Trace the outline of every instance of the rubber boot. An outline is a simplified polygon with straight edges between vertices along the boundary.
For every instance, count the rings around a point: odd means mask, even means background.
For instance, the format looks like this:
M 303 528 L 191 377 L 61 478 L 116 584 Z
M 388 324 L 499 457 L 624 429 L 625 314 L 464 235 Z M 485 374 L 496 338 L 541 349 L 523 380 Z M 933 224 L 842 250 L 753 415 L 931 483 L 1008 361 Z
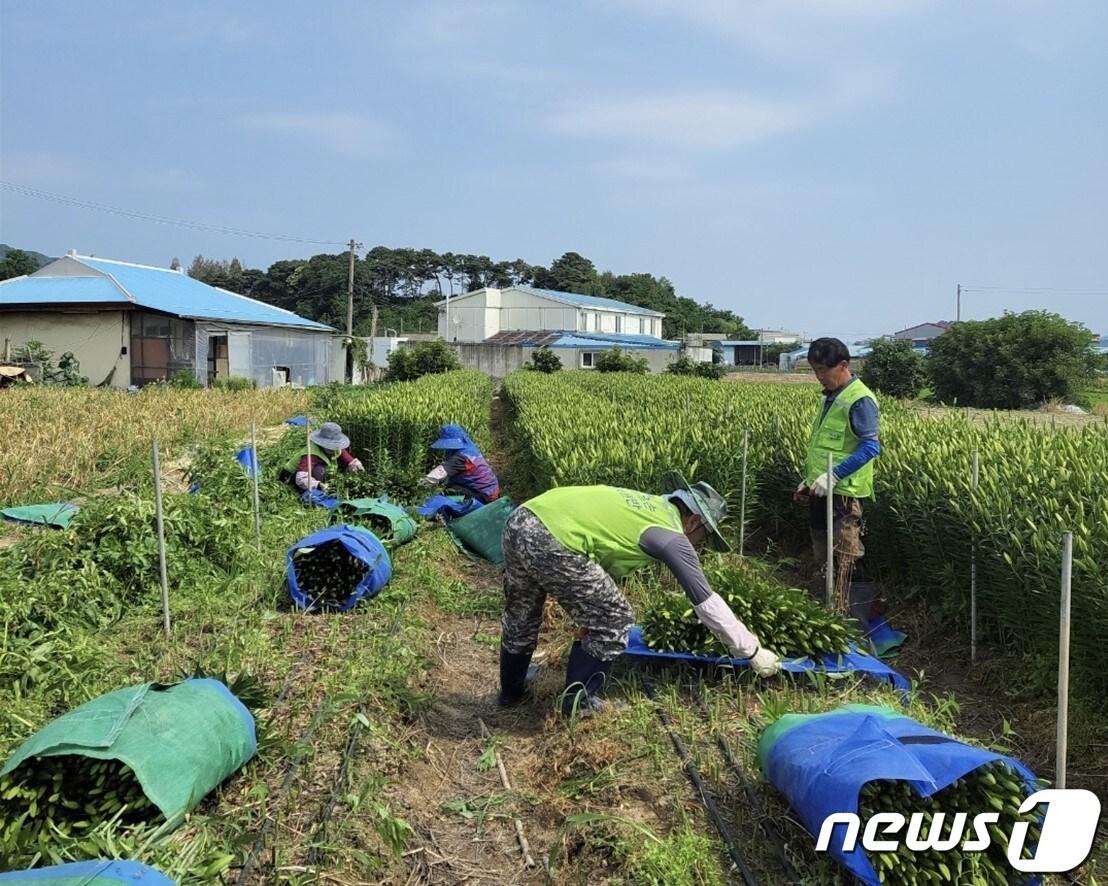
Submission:
M 500 683 L 501 687 L 498 699 L 499 706 L 512 706 L 526 699 L 539 668 L 530 664 L 533 653 L 512 653 L 500 648 Z
M 605 706 L 598 696 L 608 678 L 612 663 L 599 660 L 585 651 L 579 641 L 575 641 L 571 649 L 566 671 L 566 686 L 562 700 L 562 713 L 566 716 L 588 714 L 600 712 Z

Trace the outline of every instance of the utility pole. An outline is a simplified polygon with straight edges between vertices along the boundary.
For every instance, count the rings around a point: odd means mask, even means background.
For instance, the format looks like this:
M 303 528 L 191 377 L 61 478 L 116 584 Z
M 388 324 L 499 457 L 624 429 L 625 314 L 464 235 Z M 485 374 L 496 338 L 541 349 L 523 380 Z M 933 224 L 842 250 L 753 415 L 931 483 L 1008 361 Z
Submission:
M 962 288 L 959 282 L 957 286 L 956 309 L 956 322 L 960 322 L 960 312 L 961 296 Z
M 347 317 L 346 332 L 347 340 L 346 369 L 346 383 L 352 383 L 354 362 L 353 347 L 353 309 L 354 275 L 356 256 L 356 250 L 359 244 L 352 238 L 348 243 L 349 249 L 348 286 L 347 299 Z

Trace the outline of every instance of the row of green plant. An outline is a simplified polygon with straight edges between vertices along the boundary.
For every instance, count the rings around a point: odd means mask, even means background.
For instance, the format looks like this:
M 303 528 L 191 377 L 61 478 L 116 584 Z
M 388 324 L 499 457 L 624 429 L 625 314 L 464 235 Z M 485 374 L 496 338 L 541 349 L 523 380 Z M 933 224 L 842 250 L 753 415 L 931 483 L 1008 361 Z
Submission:
M 876 466 L 876 500 L 866 508 L 868 560 L 912 584 L 954 623 L 968 630 L 971 550 L 976 547 L 979 608 L 982 636 L 1030 658 L 1029 679 L 1051 682 L 1057 652 L 1061 535 L 1074 531 L 1072 666 L 1074 692 L 1090 700 L 1103 697 L 1108 685 L 1108 661 L 1101 638 L 1108 632 L 1108 497 L 1108 438 L 1099 426 L 1054 431 L 1017 420 L 974 424 L 958 413 L 931 419 L 882 397 L 882 454 Z M 809 429 L 823 399 L 818 387 L 723 385 L 689 378 L 517 373 L 505 380 L 504 395 L 512 422 L 512 475 L 530 494 L 555 485 L 603 483 L 647 490 L 658 489 L 662 473 L 672 467 L 713 484 L 729 497 L 734 534 L 741 495 L 743 437 L 748 434 L 747 519 L 778 539 L 807 537 L 807 511 L 790 500 L 800 477 Z M 972 450 L 979 451 L 980 477 L 977 489 L 971 483 Z

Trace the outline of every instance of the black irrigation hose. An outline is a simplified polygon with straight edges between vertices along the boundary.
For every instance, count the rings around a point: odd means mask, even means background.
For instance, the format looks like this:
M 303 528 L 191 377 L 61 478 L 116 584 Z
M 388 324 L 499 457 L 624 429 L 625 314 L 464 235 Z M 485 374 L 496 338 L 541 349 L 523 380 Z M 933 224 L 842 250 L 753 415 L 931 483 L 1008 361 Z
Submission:
M 773 824 L 767 819 L 765 807 L 752 787 L 741 765 L 735 757 L 729 744 L 718 732 L 713 730 L 716 743 L 729 767 L 735 776 L 746 800 L 759 816 L 758 826 L 763 832 L 773 848 L 788 878 L 788 882 L 800 882 L 800 876 L 788 857 L 784 840 Z M 710 712 L 701 698 L 696 696 L 694 700 L 705 719 L 705 724 L 710 724 Z
M 249 854 L 244 863 L 240 876 L 237 881 L 238 886 L 244 886 L 247 882 L 258 856 L 264 847 L 265 840 L 274 823 L 273 815 L 267 815 L 266 820 L 256 838 Z M 297 754 L 290 763 L 278 794 L 273 805 L 279 805 L 285 798 L 290 790 L 297 771 L 302 761 L 303 755 Z M 329 697 L 321 700 L 314 713 L 311 722 L 297 743 L 301 745 L 308 741 L 318 727 L 323 717 L 325 706 Z
M 689 778 L 698 792 L 702 803 L 709 817 L 726 846 L 734 866 L 739 871 L 746 886 L 757 886 L 757 881 L 746 862 L 729 827 L 721 815 L 715 801 L 704 782 L 683 740 L 672 728 L 672 721 L 662 705 L 657 700 L 653 685 L 648 680 L 643 679 L 644 692 L 654 704 L 655 710 L 666 731 Z
M 361 719 L 355 719 L 345 751 L 342 764 L 336 776 L 330 798 L 322 810 L 317 822 L 316 835 L 322 835 L 328 824 L 337 802 L 338 794 L 345 782 L 349 765 L 356 750 L 363 726 Z M 318 860 L 319 852 L 319 843 L 314 843 L 307 857 L 307 867 L 314 867 Z

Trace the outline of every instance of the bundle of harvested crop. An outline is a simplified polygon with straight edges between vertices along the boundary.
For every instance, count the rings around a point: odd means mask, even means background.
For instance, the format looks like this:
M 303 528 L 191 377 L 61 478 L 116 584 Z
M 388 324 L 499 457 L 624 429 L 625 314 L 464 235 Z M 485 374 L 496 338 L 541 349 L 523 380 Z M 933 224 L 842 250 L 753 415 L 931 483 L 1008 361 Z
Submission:
M 391 562 L 384 546 L 374 534 L 361 527 L 341 525 L 324 529 L 298 542 L 288 549 L 286 573 L 290 594 L 296 606 L 309 611 L 346 611 L 354 607 L 364 597 L 374 597 L 391 578 Z
M 32 854 L 58 837 L 78 837 L 106 821 L 128 824 L 139 824 L 162 818 L 161 812 L 149 801 L 131 768 L 117 760 L 104 760 L 78 755 L 60 755 L 28 758 L 19 767 L 0 778 L 0 863 Z
M 369 570 L 368 566 L 352 554 L 337 540 L 332 540 L 317 547 L 300 549 L 293 558 L 298 583 L 304 594 L 322 608 L 335 608 L 342 605 L 364 578 Z
M 1006 884 L 1019 877 L 1007 860 L 1008 843 L 1016 822 L 1026 822 L 1028 826 L 1021 857 L 1030 859 L 1041 834 L 1041 812 L 1037 809 L 1021 815 L 1019 808 L 1029 791 L 1020 776 L 1002 761 L 998 760 L 970 772 L 947 787 L 928 798 L 921 798 L 907 782 L 882 780 L 869 782 L 862 789 L 858 800 L 863 831 L 869 818 L 883 812 L 899 813 L 909 820 L 914 813 L 922 813 L 924 822 L 919 835 L 934 844 L 931 828 L 937 828 L 941 845 L 952 845 L 950 849 L 910 850 L 903 845 L 895 852 L 869 853 L 870 862 L 882 883 L 895 884 L 972 882 L 986 886 Z M 969 823 L 980 812 L 996 812 L 1000 817 L 996 823 L 988 825 L 989 846 L 979 851 L 966 851 L 966 842 L 977 837 Z M 960 829 L 961 837 L 953 834 L 956 826 Z M 958 812 L 965 815 L 958 826 Z
M 734 564 L 706 571 L 712 587 L 729 605 L 736 615 L 759 639 L 763 646 L 783 656 L 845 654 L 859 637 L 856 627 L 823 607 L 802 589 L 788 587 L 754 569 Z M 713 656 L 727 655 L 726 650 L 700 622 L 688 600 L 681 594 L 666 594 L 655 601 L 645 612 L 642 621 L 643 639 L 653 650 L 683 652 Z

